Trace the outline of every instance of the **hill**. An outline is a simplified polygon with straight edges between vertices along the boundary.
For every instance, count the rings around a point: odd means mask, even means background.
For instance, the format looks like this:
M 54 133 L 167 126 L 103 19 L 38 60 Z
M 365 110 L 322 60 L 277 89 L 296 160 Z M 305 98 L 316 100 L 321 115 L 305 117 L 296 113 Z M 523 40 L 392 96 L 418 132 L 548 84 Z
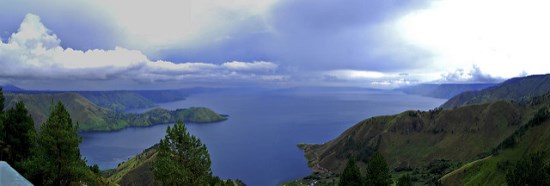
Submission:
M 141 153 L 132 158 L 125 162 L 120 163 L 117 168 L 109 170 L 104 171 L 104 174 L 110 182 L 117 183 L 121 185 L 140 185 L 147 186 L 154 185 L 154 176 L 151 170 L 153 163 L 156 159 L 158 144 L 144 150 L 142 153 Z M 224 185 L 238 186 L 245 185 L 242 181 L 238 180 L 230 180 L 225 180 L 226 184 Z
M 547 104 L 536 112 L 536 116 L 531 119 L 528 124 L 524 125 L 511 135 L 498 146 L 494 148 L 491 156 L 475 161 L 469 163 L 447 174 L 441 178 L 441 182 L 445 185 L 504 185 L 506 182 L 506 174 L 513 164 L 526 155 L 538 152 L 550 152 L 550 127 L 550 104 L 548 104 L 550 98 L 550 94 L 546 94 L 538 98 L 535 102 L 531 102 L 530 105 L 537 105 L 539 101 Z M 550 161 L 548 156 L 545 161 Z
M 550 73 L 545 75 L 533 75 L 531 76 L 514 78 L 492 87 L 477 91 L 471 91 L 462 93 L 452 98 L 442 105 L 441 107 L 446 109 L 471 104 L 480 104 L 503 100 L 507 100 L 519 102 L 528 100 L 533 97 L 542 95 L 550 91 Z
M 0 86 L 2 87 L 2 91 L 5 92 L 20 92 L 25 91 L 25 90 L 18 87 L 14 85 L 8 84 Z
M 489 156 L 505 141 L 529 124 L 539 110 L 546 109 L 550 103 L 550 99 L 543 99 L 536 97 L 529 101 L 529 104 L 500 101 L 476 105 L 469 105 L 448 110 L 439 109 L 427 111 L 407 111 L 396 115 L 375 117 L 362 121 L 349 129 L 333 140 L 321 145 L 299 145 L 304 151 L 309 164 L 313 169 L 313 178 L 333 177 L 342 171 L 348 158 L 354 155 L 359 161 L 359 165 L 364 171 L 365 163 L 375 151 L 380 152 L 394 170 L 393 174 L 398 175 L 404 172 L 410 173 L 419 181 L 425 183 L 435 183 L 443 175 L 467 163 Z M 533 136 L 534 142 L 525 146 L 531 150 L 533 145 L 540 146 L 546 146 L 544 139 L 550 139 L 545 137 L 539 138 Z M 549 97 L 550 93 L 544 96 Z
M 140 114 L 116 112 L 111 110 L 100 107 L 91 102 L 84 97 L 76 93 L 39 94 L 17 94 L 9 93 L 4 96 L 6 97 L 5 108 L 11 108 L 19 101 L 23 101 L 32 116 L 35 123 L 35 128 L 39 129 L 41 125 L 48 116 L 51 104 L 55 102 L 61 101 L 65 106 L 72 118 L 74 123 L 78 122 L 80 131 L 104 131 L 117 130 L 131 126 L 148 126 L 156 124 L 172 123 L 178 120 L 195 123 L 208 123 L 222 121 L 228 118 L 226 116 L 218 114 L 207 108 L 199 108 L 179 109 L 170 111 L 165 109 L 156 109 Z
M 97 105 L 101 107 L 110 109 L 114 111 L 124 111 L 130 109 L 150 108 L 156 106 L 155 102 L 152 101 L 134 92 L 126 91 L 89 91 L 85 92 L 75 92 L 81 95 Z
M 24 102 L 35 123 L 35 128 L 39 129 L 41 124 L 46 120 L 50 112 L 51 104 L 60 101 L 65 105 L 74 122 L 78 121 L 80 126 L 79 126 L 81 130 L 87 130 L 91 126 L 104 123 L 107 124 L 106 116 L 113 111 L 111 111 L 97 106 L 85 98 L 75 93 L 45 94 L 16 94 L 9 93 L 5 94 L 6 99 L 5 104 L 5 109 L 13 107 L 16 103 L 20 101 Z
M 444 99 L 448 99 L 453 97 L 461 93 L 468 91 L 480 90 L 486 88 L 496 85 L 491 83 L 485 83 L 483 84 L 478 83 L 474 84 L 421 84 L 412 86 L 402 87 L 395 90 L 401 91 L 407 94 L 421 95 L 423 96 L 439 98 Z

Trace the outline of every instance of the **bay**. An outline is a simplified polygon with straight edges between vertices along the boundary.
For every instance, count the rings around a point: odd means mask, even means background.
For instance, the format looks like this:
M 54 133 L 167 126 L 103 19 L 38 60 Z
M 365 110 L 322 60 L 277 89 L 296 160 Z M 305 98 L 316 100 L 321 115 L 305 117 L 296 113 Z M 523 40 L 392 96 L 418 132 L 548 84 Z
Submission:
M 208 107 L 219 113 L 230 115 L 229 119 L 222 122 L 206 124 L 186 124 L 189 131 L 200 138 L 206 145 L 211 156 L 213 173 L 225 179 L 239 179 L 250 185 L 277 185 L 283 182 L 307 176 L 310 172 L 302 152 L 296 145 L 300 143 L 323 143 L 335 138 L 348 128 L 362 120 L 373 116 L 394 114 L 409 110 L 425 110 L 432 109 L 442 104 L 445 100 L 406 94 L 392 91 L 290 91 L 286 92 L 228 92 L 192 94 L 185 100 L 160 104 L 159 107 L 169 109 L 186 108 L 196 106 Z M 158 142 L 165 134 L 166 127 L 172 124 L 164 124 L 141 128 L 134 127 L 112 132 L 97 132 L 79 133 L 84 140 L 80 146 L 82 155 L 88 160 L 88 164 L 98 164 L 101 169 L 113 168 Z M 143 112 L 148 109 L 141 109 L 130 112 Z

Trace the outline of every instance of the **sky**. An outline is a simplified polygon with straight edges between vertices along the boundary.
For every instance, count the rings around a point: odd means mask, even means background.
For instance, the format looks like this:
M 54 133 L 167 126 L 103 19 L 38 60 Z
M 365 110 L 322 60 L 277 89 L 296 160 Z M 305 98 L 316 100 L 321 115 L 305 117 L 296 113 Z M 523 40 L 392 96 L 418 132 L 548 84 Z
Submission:
M 132 89 L 163 89 L 193 87 L 268 87 L 325 86 L 388 88 L 425 83 L 495 83 L 513 77 L 548 73 L 550 33 L 550 1 L 544 0 L 310 0 L 160 0 L 156 1 L 66 0 L 39 1 L 21 0 L 0 0 L 0 84 L 11 84 L 28 89 L 53 90 L 109 90 Z

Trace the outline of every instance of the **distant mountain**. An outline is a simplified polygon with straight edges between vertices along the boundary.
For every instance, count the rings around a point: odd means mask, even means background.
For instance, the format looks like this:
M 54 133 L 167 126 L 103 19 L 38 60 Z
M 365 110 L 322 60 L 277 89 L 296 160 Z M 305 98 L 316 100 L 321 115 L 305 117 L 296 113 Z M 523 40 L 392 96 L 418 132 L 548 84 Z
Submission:
M 443 108 L 451 108 L 471 104 L 479 104 L 492 102 L 502 100 L 507 100 L 519 102 L 528 100 L 533 97 L 542 95 L 550 91 L 550 73 L 545 75 L 533 75 L 531 76 L 514 78 L 492 87 L 477 91 L 471 91 L 462 93 L 452 98 L 441 106 Z
M 32 116 L 35 123 L 35 128 L 40 128 L 40 126 L 48 117 L 50 110 L 51 104 L 55 102 L 61 101 L 65 106 L 72 118 L 74 123 L 78 122 L 80 131 L 105 131 L 116 130 L 131 126 L 148 126 L 156 124 L 172 123 L 178 120 L 195 123 L 208 123 L 226 120 L 227 116 L 218 114 L 207 108 L 200 108 L 179 109 L 170 111 L 165 109 L 156 109 L 140 114 L 116 112 L 111 110 L 100 107 L 96 105 L 78 93 L 35 94 L 19 93 L 5 93 L 6 100 L 5 103 L 5 109 L 15 106 L 18 101 L 23 101 Z
M 506 101 L 497 101 L 485 104 L 469 105 L 447 110 L 438 109 L 427 111 L 407 111 L 396 115 L 375 117 L 364 120 L 347 130 L 335 139 L 326 143 L 317 145 L 299 145 L 304 151 L 309 164 L 313 169 L 313 174 L 300 181 L 307 183 L 322 183 L 323 179 L 331 180 L 339 174 L 345 167 L 347 159 L 354 156 L 359 162 L 359 166 L 365 171 L 366 163 L 374 152 L 380 152 L 386 159 L 393 171 L 394 179 L 398 175 L 405 173 L 411 174 L 417 181 L 424 184 L 435 183 L 443 176 L 457 169 L 461 170 L 465 169 L 469 170 L 465 176 L 463 171 L 458 171 L 443 180 L 452 185 L 462 185 L 464 180 L 471 179 L 477 179 L 474 185 L 488 183 L 499 185 L 505 181 L 503 176 L 505 171 L 495 169 L 497 163 L 506 160 L 516 160 L 528 151 L 545 150 L 550 150 L 550 143 L 546 143 L 550 136 L 550 110 L 550 92 L 521 103 L 514 103 Z M 474 163 L 475 167 L 469 165 L 477 160 L 481 162 Z M 488 179 L 496 182 L 480 182 Z M 485 171 L 479 173 L 480 168 Z
M 85 97 L 92 102 L 101 107 L 110 109 L 114 111 L 123 111 L 133 109 L 150 108 L 156 106 L 156 103 L 144 97 L 138 93 L 130 91 L 87 91 L 83 92 L 74 92 L 81 95 Z M 161 95 L 157 96 L 161 98 Z
M 25 91 L 25 90 L 18 87 L 10 84 L 8 84 L 0 86 L 2 87 L 2 91 L 5 92 L 20 92 Z
M 410 94 L 419 95 L 444 99 L 448 99 L 453 97 L 461 93 L 468 91 L 479 90 L 497 85 L 493 83 L 477 83 L 475 84 L 422 84 L 404 87 L 399 88 L 394 90 L 405 92 L 403 93 Z

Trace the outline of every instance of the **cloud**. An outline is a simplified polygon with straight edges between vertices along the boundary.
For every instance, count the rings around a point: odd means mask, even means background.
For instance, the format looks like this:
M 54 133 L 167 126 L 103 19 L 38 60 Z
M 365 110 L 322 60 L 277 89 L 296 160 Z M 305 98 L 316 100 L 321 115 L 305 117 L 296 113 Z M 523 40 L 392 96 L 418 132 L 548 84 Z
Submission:
M 245 62 L 233 61 L 231 62 L 227 62 L 222 64 L 222 67 L 224 67 L 230 70 L 243 71 L 273 71 L 277 69 L 278 65 L 275 64 L 270 62 L 261 61 L 249 62 Z
M 85 51 L 61 47 L 59 38 L 44 26 L 37 15 L 28 14 L 21 24 L 17 32 L 13 33 L 6 43 L 0 42 L 0 67 L 0 77 L 15 80 L 42 80 L 87 81 L 108 81 L 123 80 L 146 83 L 187 80 L 185 81 L 209 81 L 222 80 L 231 81 L 237 79 L 241 81 L 248 76 L 258 76 L 262 77 L 250 81 L 272 81 L 283 80 L 285 76 L 276 73 L 278 65 L 270 62 L 261 61 L 247 62 L 239 62 L 235 61 L 218 64 L 199 62 L 176 63 L 162 60 L 153 61 L 139 51 L 118 47 L 111 50 L 94 49 Z
M 366 80 L 375 79 L 386 78 L 393 75 L 391 75 L 385 74 L 381 72 L 371 71 L 351 70 L 333 70 L 325 72 L 324 71 L 324 75 L 330 77 L 337 79 L 344 80 Z
M 502 1 L 496 0 L 447 0 L 443 1 L 432 1 L 429 6 L 408 13 L 396 22 L 396 29 L 405 41 L 411 45 L 426 50 L 429 54 L 423 60 L 430 62 L 432 71 L 446 71 L 452 69 L 467 69 L 473 65 L 492 77 L 507 78 L 514 77 L 523 72 L 530 74 L 540 74 L 549 72 L 548 68 L 540 68 L 550 61 L 550 56 L 546 49 L 550 39 L 550 26 L 547 19 L 550 15 L 550 1 L 538 0 L 527 0 L 523 1 L 513 0 Z M 463 76 L 471 76 L 465 71 L 461 76 L 459 72 L 454 72 L 459 81 Z M 457 79 L 454 74 L 450 74 L 450 80 Z
M 446 83 L 494 83 L 503 81 L 503 79 L 493 77 L 490 75 L 482 72 L 480 68 L 474 65 L 472 68 L 467 71 L 463 69 L 456 69 L 455 71 L 442 74 L 441 75 L 441 79 L 435 82 Z

